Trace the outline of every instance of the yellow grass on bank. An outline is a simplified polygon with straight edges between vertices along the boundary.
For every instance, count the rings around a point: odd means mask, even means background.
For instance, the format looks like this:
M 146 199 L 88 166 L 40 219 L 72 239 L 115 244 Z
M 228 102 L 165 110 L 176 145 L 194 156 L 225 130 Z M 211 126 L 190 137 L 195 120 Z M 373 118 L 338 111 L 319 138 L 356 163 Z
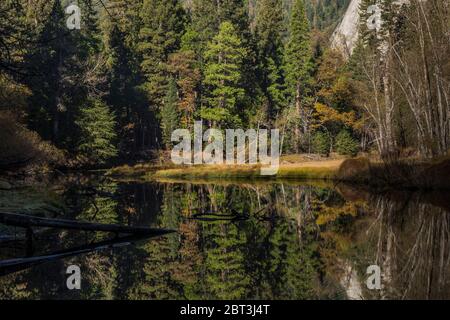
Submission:
M 133 179 L 159 181 L 204 181 L 221 180 L 231 182 L 235 180 L 240 182 L 294 180 L 338 181 L 380 188 L 390 188 L 399 189 L 403 188 L 428 189 L 450 189 L 450 183 L 448 178 L 450 173 L 450 159 L 447 158 L 423 161 L 405 159 L 390 163 L 385 163 L 377 159 L 371 159 L 364 157 L 349 159 L 317 159 L 309 160 L 303 155 L 301 160 L 300 155 L 287 159 L 283 159 L 277 174 L 273 176 L 267 176 L 261 175 L 261 165 L 246 165 L 234 166 L 222 165 L 176 166 L 172 165 L 162 166 L 157 166 L 149 164 L 142 164 L 135 166 L 124 166 L 111 169 L 108 173 L 111 177 L 122 179 Z
M 312 161 L 299 163 L 281 164 L 278 173 L 274 176 L 265 176 L 261 175 L 261 165 L 242 165 L 238 166 L 218 165 L 187 166 L 183 167 L 156 171 L 154 174 L 151 174 L 152 177 L 158 179 L 166 178 L 179 179 L 195 179 L 222 178 L 227 179 L 231 178 L 236 179 L 273 179 L 277 178 L 290 179 L 317 179 L 330 180 L 335 179 L 340 166 L 344 160 L 329 160 L 325 161 Z

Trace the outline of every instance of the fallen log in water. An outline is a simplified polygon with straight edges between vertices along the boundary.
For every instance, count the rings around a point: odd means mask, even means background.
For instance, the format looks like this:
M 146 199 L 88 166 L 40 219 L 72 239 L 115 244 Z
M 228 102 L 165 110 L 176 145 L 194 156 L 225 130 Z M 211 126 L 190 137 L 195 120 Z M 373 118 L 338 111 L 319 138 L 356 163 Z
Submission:
M 44 218 L 19 214 L 0 212 L 0 223 L 11 226 L 22 227 L 28 229 L 34 227 L 43 227 L 72 230 L 108 232 L 119 234 L 145 235 L 150 236 L 158 236 L 173 232 L 172 230 L 158 229 L 143 227 L 136 227 L 108 224 L 103 224 L 66 220 Z
M 116 248 L 126 246 L 138 241 L 150 239 L 157 236 L 148 236 L 140 235 L 138 236 L 130 236 L 99 242 L 59 251 L 54 252 L 40 256 L 7 260 L 0 261 L 0 276 L 3 276 L 23 270 L 27 269 L 40 264 L 59 260 L 88 253 L 101 251 Z

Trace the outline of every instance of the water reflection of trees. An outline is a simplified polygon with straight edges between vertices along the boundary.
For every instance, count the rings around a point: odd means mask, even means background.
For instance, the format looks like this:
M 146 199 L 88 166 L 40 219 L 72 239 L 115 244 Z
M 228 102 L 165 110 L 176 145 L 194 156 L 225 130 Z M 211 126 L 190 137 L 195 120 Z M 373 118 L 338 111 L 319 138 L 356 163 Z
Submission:
M 138 293 L 132 297 L 162 298 L 179 297 L 190 299 L 198 298 L 209 299 L 305 299 L 317 297 L 322 293 L 318 289 L 321 276 L 317 244 L 319 228 L 316 223 L 315 202 L 326 202 L 337 196 L 334 192 L 308 186 L 298 187 L 286 186 L 282 184 L 265 186 L 251 185 L 228 186 L 175 184 L 165 186 L 160 206 L 161 214 L 156 222 L 159 226 L 176 228 L 180 231 L 179 238 L 162 239 L 149 245 L 147 249 L 149 259 L 138 286 Z M 233 215 L 247 219 L 224 220 L 223 216 L 229 217 Z M 199 213 L 209 217 L 208 220 L 196 219 Z
M 449 280 L 450 270 L 450 227 L 449 222 L 450 214 L 448 210 L 441 206 L 433 204 L 433 200 L 429 196 L 416 194 L 412 195 L 396 194 L 388 196 L 373 197 L 375 218 L 367 231 L 369 240 L 376 242 L 374 263 L 381 266 L 383 274 L 383 288 L 379 294 L 383 298 L 420 299 L 450 299 L 450 284 Z
M 102 182 L 89 197 L 73 197 L 68 203 L 77 208 L 77 218 L 106 223 L 118 223 L 178 229 L 176 234 L 124 248 L 95 253 L 45 265 L 0 278 L 0 298 L 57 298 L 130 299 L 246 299 L 377 298 L 449 298 L 449 234 L 448 213 L 436 199 L 426 199 L 420 196 L 395 194 L 372 196 L 341 186 L 338 191 L 328 186 L 299 185 L 294 183 L 256 184 L 114 184 Z M 84 273 L 82 292 L 69 292 L 65 287 L 65 267 L 71 264 L 79 264 Z M 366 267 L 378 263 L 383 269 L 383 288 L 380 292 L 367 290 L 365 286 Z M 78 243 L 81 238 L 58 232 L 59 241 L 65 245 Z M 88 235 L 88 241 L 103 239 L 104 235 Z

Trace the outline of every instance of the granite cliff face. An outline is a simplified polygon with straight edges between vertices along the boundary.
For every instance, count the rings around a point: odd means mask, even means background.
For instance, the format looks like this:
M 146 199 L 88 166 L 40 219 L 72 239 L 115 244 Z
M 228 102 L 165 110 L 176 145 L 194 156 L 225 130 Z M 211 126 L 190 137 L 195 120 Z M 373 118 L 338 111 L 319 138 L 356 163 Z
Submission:
M 359 34 L 359 29 L 361 17 L 360 6 L 363 0 L 351 0 L 346 12 L 342 20 L 338 26 L 335 30 L 331 38 L 331 47 L 338 50 L 344 54 L 344 56 L 349 57 L 353 52 L 356 46 L 358 40 Z M 393 2 L 393 4 L 397 5 L 400 11 L 401 6 L 409 3 L 409 0 L 398 0 Z M 380 14 L 380 19 L 379 23 L 382 23 Z M 425 0 L 419 0 L 423 2 L 427 0 Z
M 336 49 L 342 52 L 345 56 L 349 57 L 355 48 L 358 39 L 359 33 L 360 15 L 359 8 L 362 0 L 352 0 L 349 5 L 345 14 L 341 22 L 336 29 L 333 34 L 331 40 L 331 46 Z

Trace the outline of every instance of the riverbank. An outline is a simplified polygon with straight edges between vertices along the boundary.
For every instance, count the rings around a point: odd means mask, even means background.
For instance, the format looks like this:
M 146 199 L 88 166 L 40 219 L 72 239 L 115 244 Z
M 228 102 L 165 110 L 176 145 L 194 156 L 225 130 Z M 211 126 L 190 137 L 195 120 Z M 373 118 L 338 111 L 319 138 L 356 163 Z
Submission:
M 277 175 L 271 176 L 265 176 L 261 174 L 261 165 L 245 165 L 237 166 L 215 165 L 211 166 L 207 165 L 176 168 L 172 168 L 161 170 L 148 174 L 146 178 L 164 179 L 162 178 L 183 179 L 187 180 L 194 179 L 229 179 L 227 178 L 237 179 L 268 180 L 281 178 L 286 179 L 293 179 L 332 180 L 336 179 L 339 168 L 342 164 L 344 160 L 333 160 L 329 161 L 316 161 L 300 163 L 280 165 Z
M 344 182 L 379 188 L 417 189 L 450 189 L 450 158 L 437 159 L 430 161 L 405 159 L 392 163 L 387 163 L 377 160 L 370 160 L 366 158 L 353 158 L 355 159 L 312 160 L 293 163 L 282 163 L 276 176 L 267 176 L 261 175 L 261 165 L 228 166 L 224 165 L 178 166 L 156 166 L 149 164 L 141 164 L 133 167 L 125 166 L 112 169 L 107 174 L 112 177 L 125 179 L 129 178 L 149 181 L 158 180 L 177 180 L 181 181 L 214 179 L 247 180 L 259 181 L 264 180 L 292 179 L 299 180 L 317 180 L 339 182 Z

